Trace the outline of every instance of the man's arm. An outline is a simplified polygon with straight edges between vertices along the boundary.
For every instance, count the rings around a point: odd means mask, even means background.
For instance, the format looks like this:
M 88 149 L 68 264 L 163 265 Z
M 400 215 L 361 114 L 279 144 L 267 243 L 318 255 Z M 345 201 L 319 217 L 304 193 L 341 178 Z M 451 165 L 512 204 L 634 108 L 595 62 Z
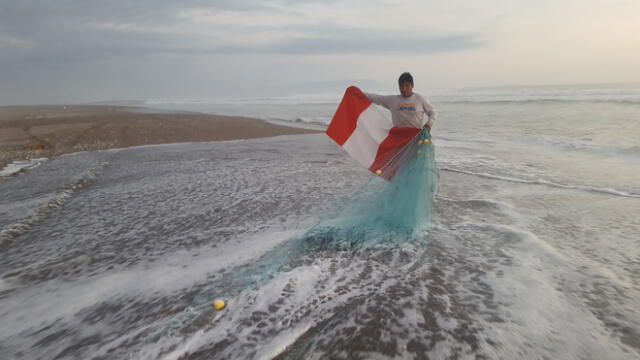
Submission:
M 389 109 L 389 107 L 386 101 L 385 102 L 387 96 L 379 95 L 368 93 L 364 93 L 367 98 L 373 103 L 384 107 L 388 109 Z
M 433 125 L 437 118 L 436 113 L 434 109 L 430 103 L 423 96 L 423 106 L 425 113 L 428 116 L 428 120 L 425 126 L 430 132 Z

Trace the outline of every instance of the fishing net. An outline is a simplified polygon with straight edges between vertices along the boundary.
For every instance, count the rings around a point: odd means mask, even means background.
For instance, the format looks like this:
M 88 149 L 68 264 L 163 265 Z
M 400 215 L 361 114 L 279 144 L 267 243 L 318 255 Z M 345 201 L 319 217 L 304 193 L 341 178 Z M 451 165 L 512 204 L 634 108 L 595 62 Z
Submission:
M 354 251 L 372 246 L 395 245 L 424 240 L 424 234 L 432 222 L 433 216 L 433 201 L 438 185 L 438 175 L 433 145 L 430 132 L 422 130 L 402 147 L 395 152 L 389 154 L 380 168 L 375 171 L 375 175 L 350 201 L 346 208 L 342 209 L 334 216 L 320 222 L 305 234 L 301 246 L 306 251 L 339 250 Z M 383 175 L 391 178 L 386 182 Z

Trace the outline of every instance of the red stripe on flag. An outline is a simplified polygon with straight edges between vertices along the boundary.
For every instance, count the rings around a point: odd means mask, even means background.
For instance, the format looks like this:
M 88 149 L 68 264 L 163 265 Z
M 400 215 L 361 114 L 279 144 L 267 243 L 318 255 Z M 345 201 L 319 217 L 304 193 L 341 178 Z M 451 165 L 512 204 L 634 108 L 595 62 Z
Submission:
M 404 165 L 397 161 L 391 164 L 390 162 L 402 149 L 407 144 L 422 130 L 410 127 L 394 127 L 390 129 L 389 134 L 380 144 L 374 161 L 369 170 L 375 172 L 380 169 L 383 170 L 381 176 L 389 181 L 394 176 L 398 169 L 398 167 Z
M 347 141 L 355 129 L 356 129 L 357 121 L 361 113 L 369 107 L 371 103 L 361 90 L 353 85 L 346 89 L 346 90 L 342 100 L 326 132 L 326 134 L 339 144 L 341 146 Z

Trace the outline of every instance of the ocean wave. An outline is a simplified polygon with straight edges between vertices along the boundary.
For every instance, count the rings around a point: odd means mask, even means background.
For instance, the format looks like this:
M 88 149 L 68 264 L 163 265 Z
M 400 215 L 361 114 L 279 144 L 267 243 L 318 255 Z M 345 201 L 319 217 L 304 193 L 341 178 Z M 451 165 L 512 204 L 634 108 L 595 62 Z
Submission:
M 433 103 L 462 104 L 499 104 L 503 105 L 516 104 L 556 104 L 579 103 L 605 103 L 625 105 L 640 105 L 640 98 L 622 99 L 601 99 L 579 98 L 534 98 L 512 99 L 439 99 L 435 97 L 433 99 Z
M 27 217 L 7 226 L 0 231 L 0 247 L 4 246 L 8 244 L 18 237 L 26 233 L 37 223 L 62 206 L 74 195 L 83 189 L 93 184 L 107 163 L 106 162 L 88 170 L 77 180 L 66 185 L 51 199 L 47 202 L 37 207 L 31 216 Z
M 182 99 L 145 99 L 142 104 L 149 106 L 158 105 L 193 105 L 197 106 L 210 105 L 241 105 L 243 106 L 250 105 L 326 105 L 337 106 L 340 101 L 340 96 L 335 94 L 328 95 L 302 95 L 298 96 L 250 97 L 224 98 L 204 98 Z
M 134 103 L 126 103 L 126 105 L 149 106 L 241 106 L 254 105 L 277 106 L 338 106 L 340 99 L 290 98 L 222 98 L 218 99 L 150 99 Z M 555 104 L 578 103 L 606 103 L 626 105 L 640 105 L 640 98 L 636 97 L 628 98 L 579 98 L 546 97 L 500 98 L 502 97 L 476 98 L 472 97 L 442 96 L 435 95 L 428 98 L 435 104 L 500 104 L 504 105 L 513 104 Z
M 533 180 L 508 177 L 486 173 L 463 170 L 446 167 L 441 167 L 439 170 L 459 173 L 486 178 L 516 183 L 540 185 L 564 189 L 578 190 L 617 196 L 633 198 L 640 198 L 640 194 L 612 188 L 606 188 L 588 185 L 570 184 L 572 185 L 558 183 L 542 179 L 533 179 Z
M 293 121 L 299 123 L 307 123 L 316 125 L 320 125 L 325 127 L 329 125 L 331 121 L 331 117 L 320 116 L 316 116 L 314 117 L 298 117 L 294 120 Z M 290 120 L 282 119 L 286 121 L 290 121 L 292 120 Z
M 624 155 L 640 155 L 640 146 L 634 146 L 626 148 L 618 149 L 617 152 Z
M 20 161 L 16 161 L 6 166 L 0 170 L 0 177 L 6 177 L 14 175 L 36 167 L 40 165 L 45 162 L 48 158 L 36 158 L 28 160 Z

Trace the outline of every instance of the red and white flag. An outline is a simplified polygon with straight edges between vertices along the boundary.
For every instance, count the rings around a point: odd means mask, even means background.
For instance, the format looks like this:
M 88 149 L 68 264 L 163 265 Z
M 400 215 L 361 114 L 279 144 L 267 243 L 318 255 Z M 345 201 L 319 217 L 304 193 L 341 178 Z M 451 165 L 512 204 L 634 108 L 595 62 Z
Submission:
M 371 171 L 388 180 L 392 179 L 401 165 L 400 161 L 393 161 L 402 155 L 404 147 L 412 141 L 421 130 L 416 128 L 408 127 L 397 127 L 393 125 L 390 115 L 386 109 L 382 109 L 371 102 L 359 88 L 352 86 L 347 88 L 340 104 L 326 132 L 336 143 L 342 147 L 355 159 Z

